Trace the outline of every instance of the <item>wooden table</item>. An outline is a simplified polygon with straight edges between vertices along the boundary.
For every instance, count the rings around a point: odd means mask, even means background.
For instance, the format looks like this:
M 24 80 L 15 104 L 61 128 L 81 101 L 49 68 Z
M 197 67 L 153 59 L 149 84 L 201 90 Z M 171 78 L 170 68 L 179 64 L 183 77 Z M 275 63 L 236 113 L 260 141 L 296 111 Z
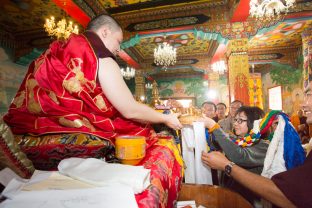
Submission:
M 217 186 L 208 185 L 188 184 L 183 183 L 178 197 L 178 201 L 182 201 L 195 200 L 197 206 L 201 205 L 207 208 L 252 208 L 251 204 L 239 194 L 228 189 Z

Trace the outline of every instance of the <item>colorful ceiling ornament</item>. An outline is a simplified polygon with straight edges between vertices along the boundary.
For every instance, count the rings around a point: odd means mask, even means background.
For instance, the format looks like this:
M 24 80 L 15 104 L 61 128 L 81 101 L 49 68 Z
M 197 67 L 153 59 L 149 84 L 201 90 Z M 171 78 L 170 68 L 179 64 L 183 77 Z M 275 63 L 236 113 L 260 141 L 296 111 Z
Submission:
M 250 49 L 271 47 L 269 48 L 280 47 L 294 46 L 296 45 L 298 46 L 302 44 L 301 39 L 301 33 L 305 28 L 310 27 L 312 26 L 312 20 L 302 20 L 300 21 L 295 21 L 297 22 L 291 21 L 283 22 L 274 27 L 270 28 L 262 33 L 261 32 L 250 39 L 249 46 Z

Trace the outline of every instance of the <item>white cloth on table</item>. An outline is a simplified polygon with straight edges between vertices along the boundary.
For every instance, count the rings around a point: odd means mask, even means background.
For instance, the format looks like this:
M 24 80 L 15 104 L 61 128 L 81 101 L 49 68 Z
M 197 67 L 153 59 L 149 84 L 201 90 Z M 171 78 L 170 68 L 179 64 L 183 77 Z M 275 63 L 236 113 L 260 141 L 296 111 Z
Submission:
M 76 208 L 82 208 L 86 207 L 91 208 L 119 207 L 136 208 L 138 207 L 133 190 L 130 186 L 121 184 L 112 184 L 100 187 L 96 187 L 60 174 L 58 171 L 40 171 L 36 170 L 30 180 L 20 181 L 14 178 L 11 180 L 2 193 L 7 199 L 0 204 L 0 208 L 22 208 L 26 207 L 37 208 L 53 208 L 57 207 Z
M 63 174 L 71 177 L 78 180 L 97 186 L 101 186 L 113 184 L 121 184 L 130 186 L 136 194 L 144 191 L 150 184 L 150 170 L 146 169 L 142 166 L 136 166 L 117 164 L 106 163 L 106 162 L 98 159 L 92 158 L 86 158 L 88 159 L 80 158 L 69 158 L 63 160 L 59 163 L 58 168 L 59 172 Z
M 136 202 L 133 191 L 131 187 L 119 184 L 116 184 L 103 187 L 88 188 L 84 189 L 60 190 L 51 190 L 29 191 L 21 191 L 15 194 L 14 198 L 6 200 L 0 204 L 0 208 L 23 208 L 27 207 L 36 208 L 101 208 L 122 207 L 133 208 L 138 208 L 137 202 Z
M 0 182 L 5 188 L 9 183 L 14 177 L 16 180 L 23 181 L 28 181 L 24 179 L 19 176 L 13 171 L 9 168 L 5 167 L 7 168 L 2 169 L 0 172 Z

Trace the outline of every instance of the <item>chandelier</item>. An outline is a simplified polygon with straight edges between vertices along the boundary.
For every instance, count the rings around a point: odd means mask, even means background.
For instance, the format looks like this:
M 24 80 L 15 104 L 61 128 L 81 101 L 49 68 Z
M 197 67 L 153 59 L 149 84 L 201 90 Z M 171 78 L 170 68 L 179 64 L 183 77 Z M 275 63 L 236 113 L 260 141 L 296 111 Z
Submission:
M 79 30 L 77 25 L 73 26 L 73 24 L 70 20 L 69 24 L 64 18 L 56 23 L 55 20 L 55 19 L 52 15 L 50 19 L 46 19 L 46 21 L 44 25 L 45 31 L 49 33 L 47 34 L 50 36 L 56 36 L 58 40 L 59 39 L 67 39 L 70 35 L 72 33 L 78 34 Z
M 215 73 L 216 72 L 221 75 L 225 73 L 227 70 L 226 66 L 225 61 L 221 60 L 223 61 L 218 61 L 212 64 L 212 69 Z
M 175 48 L 166 42 L 161 43 L 163 44 L 158 45 L 158 47 L 154 49 L 154 63 L 158 66 L 162 66 L 163 69 L 167 69 L 168 66 L 173 65 L 176 63 L 176 48 Z
M 264 19 L 273 20 L 280 17 L 280 16 L 282 12 L 286 14 L 290 8 L 294 6 L 295 0 L 250 0 L 250 12 L 249 12 L 251 16 L 256 18 L 257 19 Z
M 122 68 L 120 69 L 121 71 L 122 76 L 126 79 L 129 80 L 135 76 L 135 69 L 131 67 L 126 67 L 126 69 Z

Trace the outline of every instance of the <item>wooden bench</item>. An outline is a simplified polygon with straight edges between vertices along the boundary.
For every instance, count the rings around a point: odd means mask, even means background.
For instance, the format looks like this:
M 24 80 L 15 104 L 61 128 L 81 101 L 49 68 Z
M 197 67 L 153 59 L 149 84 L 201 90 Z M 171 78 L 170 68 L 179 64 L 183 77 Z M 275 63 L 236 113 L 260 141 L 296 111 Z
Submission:
M 240 195 L 228 189 L 217 186 L 209 185 L 187 184 L 183 183 L 178 197 L 178 201 L 182 201 L 195 200 L 197 206 L 201 205 L 207 208 L 252 208 L 252 205 L 245 199 Z

